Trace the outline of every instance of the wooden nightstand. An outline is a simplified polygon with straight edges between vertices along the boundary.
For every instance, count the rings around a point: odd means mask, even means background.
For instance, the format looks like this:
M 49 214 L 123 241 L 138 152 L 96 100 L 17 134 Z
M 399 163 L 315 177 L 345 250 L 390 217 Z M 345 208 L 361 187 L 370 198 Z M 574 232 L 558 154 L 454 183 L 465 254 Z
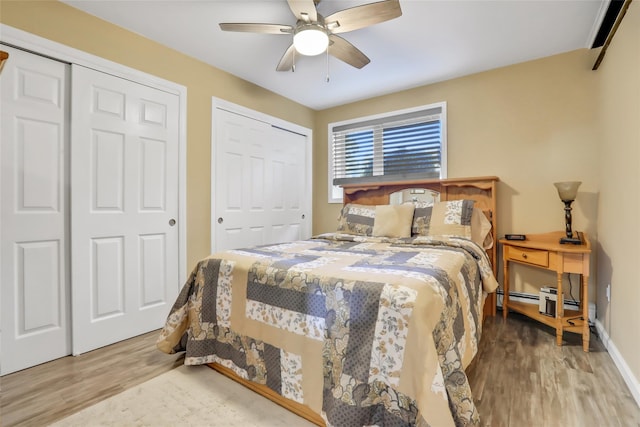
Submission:
M 506 320 L 509 309 L 519 312 L 556 329 L 557 345 L 562 345 L 563 330 L 582 334 L 583 350 L 588 353 L 590 334 L 588 320 L 588 282 L 591 248 L 587 235 L 583 234 L 583 245 L 563 244 L 558 243 L 565 233 L 561 231 L 543 234 L 530 235 L 523 241 L 515 241 L 503 239 L 498 240 L 503 246 L 504 280 L 503 316 Z M 514 262 L 557 272 L 557 289 L 556 318 L 539 313 L 539 306 L 509 300 L 509 262 Z M 580 288 L 580 310 L 565 310 L 563 304 L 562 277 L 563 273 L 576 273 L 581 275 Z

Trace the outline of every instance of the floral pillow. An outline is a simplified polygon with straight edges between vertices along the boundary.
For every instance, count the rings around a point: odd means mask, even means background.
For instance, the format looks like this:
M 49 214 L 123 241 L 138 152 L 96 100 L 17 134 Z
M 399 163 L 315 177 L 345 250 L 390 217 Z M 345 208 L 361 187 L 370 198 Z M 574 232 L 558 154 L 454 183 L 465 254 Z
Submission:
M 415 207 L 413 221 L 411 230 L 413 235 L 421 235 L 425 236 L 429 235 L 429 229 L 434 202 L 430 201 L 428 202 L 411 202 Z
M 342 208 L 340 216 L 338 219 L 338 226 L 337 231 L 342 233 L 359 235 L 372 236 L 376 210 L 376 206 L 370 205 L 364 205 L 349 203 Z
M 471 230 L 474 200 L 458 200 L 438 202 L 433 205 L 428 230 L 428 236 L 434 236 L 438 235 L 462 237 L 470 239 L 472 235 Z

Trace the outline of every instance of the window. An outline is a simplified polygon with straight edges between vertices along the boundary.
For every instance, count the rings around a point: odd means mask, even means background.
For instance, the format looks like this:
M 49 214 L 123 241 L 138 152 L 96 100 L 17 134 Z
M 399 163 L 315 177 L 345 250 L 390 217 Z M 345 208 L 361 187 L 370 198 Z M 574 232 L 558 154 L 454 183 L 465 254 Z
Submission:
M 389 181 L 398 181 L 425 178 L 446 178 L 446 102 L 430 105 L 342 122 L 329 124 L 329 203 L 342 203 L 342 191 L 341 184 L 350 183 Z

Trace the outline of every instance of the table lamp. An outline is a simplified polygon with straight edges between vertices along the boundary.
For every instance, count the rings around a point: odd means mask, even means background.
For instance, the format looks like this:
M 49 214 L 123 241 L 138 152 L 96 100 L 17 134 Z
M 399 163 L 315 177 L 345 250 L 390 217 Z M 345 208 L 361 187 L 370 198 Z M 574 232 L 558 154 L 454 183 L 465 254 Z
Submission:
M 560 244 L 582 244 L 582 240 L 579 232 L 578 231 L 574 237 L 572 230 L 572 217 L 571 210 L 572 212 L 571 203 L 575 200 L 579 186 L 582 184 L 578 181 L 571 181 L 569 182 L 556 182 L 554 184 L 557 189 L 560 198 L 565 205 L 565 209 L 566 237 L 562 237 L 560 240 Z

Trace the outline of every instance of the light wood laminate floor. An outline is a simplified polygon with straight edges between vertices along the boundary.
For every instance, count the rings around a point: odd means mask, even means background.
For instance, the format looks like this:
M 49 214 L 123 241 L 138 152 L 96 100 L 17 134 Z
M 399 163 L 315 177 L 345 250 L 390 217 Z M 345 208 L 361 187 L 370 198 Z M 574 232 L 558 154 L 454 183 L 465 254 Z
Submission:
M 581 334 L 564 333 L 562 346 L 556 346 L 556 330 L 512 311 L 504 322 L 500 311 L 497 317 L 485 319 L 482 339 L 477 356 L 467 370 L 474 397 L 483 426 L 502 427 L 540 426 L 545 427 L 627 427 L 640 426 L 640 410 L 613 361 L 600 340 L 592 329 L 590 341 L 590 353 L 583 352 Z
M 164 354 L 155 348 L 155 343 L 160 331 L 156 331 L 74 357 L 70 356 L 7 375 L 0 378 L 0 425 L 4 427 L 13 426 L 44 426 L 94 404 L 183 364 L 184 354 L 170 355 Z
M 483 426 L 502 427 L 545 426 L 579 427 L 602 426 L 640 426 L 640 411 L 610 357 L 598 339 L 592 334 L 590 353 L 583 353 L 580 336 L 566 333 L 565 346 L 556 347 L 554 330 L 517 314 L 510 314 L 506 322 L 499 316 L 486 320 L 478 355 L 467 371 L 481 417 Z M 156 331 L 148 334 L 76 357 L 67 357 L 13 374 L 1 377 L 0 407 L 1 411 L 0 426 L 43 426 L 182 364 L 182 355 L 166 355 L 155 349 Z

